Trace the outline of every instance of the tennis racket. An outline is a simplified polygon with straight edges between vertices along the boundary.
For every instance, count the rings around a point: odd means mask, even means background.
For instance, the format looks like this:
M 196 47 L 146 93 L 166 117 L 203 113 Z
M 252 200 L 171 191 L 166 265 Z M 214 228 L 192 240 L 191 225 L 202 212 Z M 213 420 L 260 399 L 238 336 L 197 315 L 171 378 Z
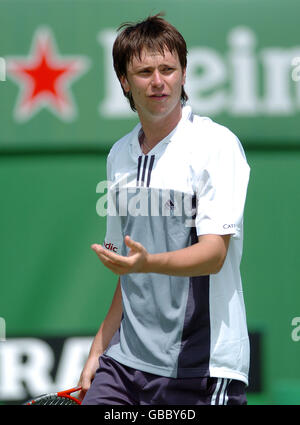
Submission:
M 81 390 L 81 387 L 76 387 L 63 391 L 41 395 L 35 398 L 24 403 L 26 405 L 80 405 L 81 401 L 77 398 L 71 395 L 73 393 L 77 392 Z

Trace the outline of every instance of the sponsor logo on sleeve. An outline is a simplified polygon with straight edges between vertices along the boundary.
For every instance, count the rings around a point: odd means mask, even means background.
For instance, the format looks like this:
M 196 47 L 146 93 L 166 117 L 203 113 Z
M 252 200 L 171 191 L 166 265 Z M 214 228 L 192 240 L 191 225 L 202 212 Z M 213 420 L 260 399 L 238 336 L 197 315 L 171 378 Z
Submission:
M 236 225 L 234 224 L 224 224 L 223 227 L 223 229 L 226 229 L 224 230 L 229 229 L 235 229 L 236 227 Z
M 118 247 L 116 246 L 112 243 L 108 242 L 109 243 L 105 242 L 104 241 L 104 246 L 105 248 L 114 252 L 117 252 L 118 251 Z

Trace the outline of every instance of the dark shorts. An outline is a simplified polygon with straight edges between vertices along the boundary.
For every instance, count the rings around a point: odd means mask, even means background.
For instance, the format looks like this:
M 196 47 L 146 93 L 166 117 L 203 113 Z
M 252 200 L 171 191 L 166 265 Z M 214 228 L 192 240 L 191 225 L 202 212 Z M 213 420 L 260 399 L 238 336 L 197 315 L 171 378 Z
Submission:
M 82 403 L 84 405 L 209 405 L 213 404 L 218 405 L 222 404 L 233 405 L 243 405 L 247 404 L 245 389 L 246 385 L 242 382 L 237 380 L 222 378 L 199 377 L 195 378 L 168 378 L 137 370 L 126 366 L 103 354 L 99 360 L 100 366 L 96 373 L 94 380 Z

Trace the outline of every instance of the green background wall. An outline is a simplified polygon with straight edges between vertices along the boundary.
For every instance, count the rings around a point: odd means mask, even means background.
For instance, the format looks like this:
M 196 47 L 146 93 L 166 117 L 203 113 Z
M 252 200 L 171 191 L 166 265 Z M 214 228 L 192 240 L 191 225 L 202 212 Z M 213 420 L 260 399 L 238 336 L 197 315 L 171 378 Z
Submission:
M 300 8 L 297 2 L 290 0 L 283 7 L 279 1 L 226 1 L 215 1 L 213 7 L 209 1 L 85 1 L 50 1 L 45 2 L 2 0 L 0 4 L 0 55 L 8 60 L 16 56 L 28 57 L 32 39 L 38 27 L 46 24 L 55 37 L 59 54 L 82 55 L 88 58 L 89 70 L 71 85 L 77 112 L 68 122 L 44 106 L 22 122 L 14 114 L 19 88 L 7 69 L 7 79 L 0 84 L 0 317 L 5 318 L 7 340 L 13 337 L 44 336 L 93 335 L 106 314 L 117 278 L 104 269 L 90 248 L 91 243 L 103 241 L 106 220 L 96 214 L 96 203 L 100 196 L 96 191 L 97 182 L 105 179 L 105 163 L 108 150 L 114 141 L 135 124 L 136 118 L 116 110 L 109 118 L 99 110 L 99 105 L 107 96 L 105 52 L 97 40 L 97 34 L 105 29 L 116 29 L 122 21 L 139 19 L 165 9 L 167 18 L 181 30 L 194 54 L 199 46 L 215 49 L 223 58 L 228 70 L 228 79 L 219 85 L 198 90 L 199 99 L 209 99 L 221 89 L 228 89 L 228 97 L 234 96 L 233 69 L 229 65 L 228 46 L 225 37 L 232 28 L 242 25 L 251 29 L 257 39 L 254 60 L 261 60 L 263 49 L 288 50 L 288 60 L 298 54 L 300 43 L 298 19 Z M 258 68 L 257 97 L 259 101 L 253 110 L 237 114 L 228 103 L 214 114 L 202 113 L 231 128 L 240 137 L 252 170 L 245 213 L 245 237 L 242 273 L 249 330 L 260 333 L 262 346 L 261 358 L 262 386 L 260 391 L 249 395 L 249 404 L 300 404 L 300 342 L 292 340 L 292 318 L 300 316 L 299 242 L 300 166 L 300 82 L 291 81 L 291 69 L 280 74 L 282 86 L 288 85 L 286 104 L 267 109 L 266 104 L 272 72 L 267 81 L 260 62 Z M 190 96 L 198 108 L 197 93 Z

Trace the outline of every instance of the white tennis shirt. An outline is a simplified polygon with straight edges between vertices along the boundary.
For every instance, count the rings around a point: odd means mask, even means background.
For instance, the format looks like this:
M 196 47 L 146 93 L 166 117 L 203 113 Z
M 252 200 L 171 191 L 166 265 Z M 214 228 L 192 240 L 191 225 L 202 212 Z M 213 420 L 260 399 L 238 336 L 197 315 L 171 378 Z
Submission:
M 104 244 L 106 248 L 127 256 L 128 250 L 124 243 L 125 234 L 143 244 L 150 253 L 165 252 L 183 248 L 197 242 L 197 236 L 207 234 L 232 235 L 225 263 L 219 273 L 207 276 L 183 277 L 154 274 L 129 274 L 120 277 L 123 303 L 123 317 L 120 328 L 113 338 L 105 354 L 130 367 L 163 376 L 179 378 L 207 376 L 237 379 L 248 384 L 249 354 L 249 343 L 240 271 L 243 242 L 243 214 L 250 169 L 240 142 L 231 131 L 207 118 L 194 115 L 190 107 L 185 105 L 180 122 L 175 129 L 146 155 L 142 153 L 138 138 L 141 125 L 137 125 L 132 131 L 113 145 L 107 160 L 107 177 L 111 183 L 108 199 L 107 231 Z

